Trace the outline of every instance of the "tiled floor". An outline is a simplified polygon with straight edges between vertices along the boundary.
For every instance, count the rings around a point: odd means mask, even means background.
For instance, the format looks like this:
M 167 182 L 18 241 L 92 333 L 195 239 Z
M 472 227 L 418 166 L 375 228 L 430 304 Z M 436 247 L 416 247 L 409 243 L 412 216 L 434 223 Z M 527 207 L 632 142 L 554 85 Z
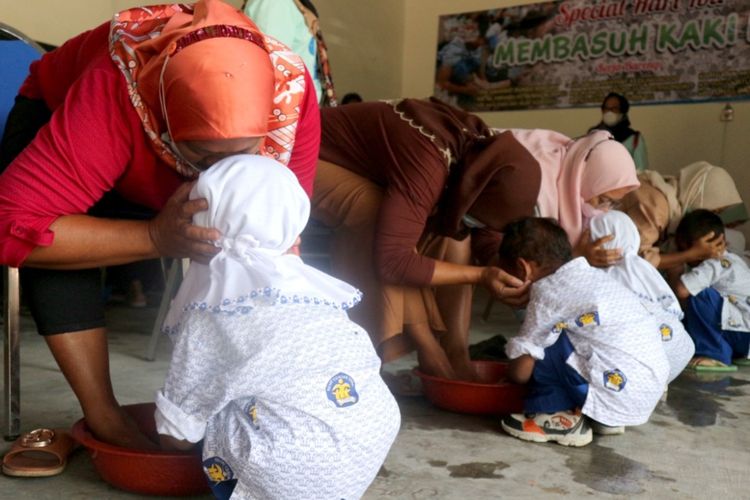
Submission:
M 706 498 L 737 499 L 750 497 L 750 368 L 742 368 L 736 374 L 700 378 L 684 374 L 671 385 L 666 402 L 660 403 L 648 424 L 630 429 L 622 436 L 600 437 L 583 449 L 571 449 L 555 445 L 526 444 L 501 433 L 497 418 L 467 416 L 440 411 L 421 397 L 399 399 L 403 417 L 402 430 L 378 478 L 364 498 L 424 499 L 549 498 L 560 496 L 602 498 Z M 154 363 L 143 359 L 156 309 L 110 308 L 112 373 L 116 392 L 122 404 L 151 400 L 165 373 L 169 355 L 168 340 L 162 339 Z M 24 317 L 22 341 L 22 423 L 24 431 L 41 426 L 69 426 L 81 416 L 74 396 L 61 376 L 44 342 L 34 333 L 32 320 Z M 0 498 L 67 499 L 139 498 L 110 487 L 98 477 L 85 451 L 75 452 L 64 474 L 51 478 L 23 479 L 0 477 Z M 482 340 L 496 333 L 512 334 L 518 324 L 503 305 L 495 305 L 488 323 L 482 323 L 478 316 L 485 299 L 478 297 L 472 341 Z M 412 365 L 412 357 L 387 368 L 394 371 Z M 7 449 L 10 443 L 2 443 L 0 451 Z

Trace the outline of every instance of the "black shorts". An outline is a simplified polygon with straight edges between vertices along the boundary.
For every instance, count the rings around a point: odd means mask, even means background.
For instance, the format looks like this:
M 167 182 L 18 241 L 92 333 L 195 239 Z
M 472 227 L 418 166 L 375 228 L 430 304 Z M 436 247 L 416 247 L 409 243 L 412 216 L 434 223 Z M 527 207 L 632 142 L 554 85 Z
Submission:
M 63 271 L 23 267 L 19 272 L 24 302 L 29 308 L 41 335 L 52 335 L 103 327 L 105 323 L 101 272 L 100 268 L 71 271 Z M 34 138 L 38 130 L 50 120 L 51 114 L 44 101 L 18 96 L 8 118 L 0 147 L 0 172 L 4 171 L 11 162 Z M 149 209 L 127 201 L 111 190 L 87 212 L 91 216 L 124 219 L 149 219 L 155 214 Z

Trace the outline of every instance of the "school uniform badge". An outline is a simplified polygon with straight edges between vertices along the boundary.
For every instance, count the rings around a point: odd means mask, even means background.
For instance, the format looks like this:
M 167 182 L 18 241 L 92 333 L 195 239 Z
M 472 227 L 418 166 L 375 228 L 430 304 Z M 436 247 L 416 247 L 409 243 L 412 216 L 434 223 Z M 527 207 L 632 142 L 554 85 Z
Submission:
M 340 372 L 329 380 L 326 386 L 326 395 L 337 407 L 341 408 L 353 405 L 357 403 L 359 398 L 354 381 L 350 376 L 342 372 Z
M 230 466 L 221 458 L 217 456 L 213 456 L 203 461 L 203 469 L 213 493 L 218 498 L 229 498 L 231 495 L 237 483 L 237 478 L 234 477 L 234 473 Z
M 582 314 L 576 318 L 575 322 L 577 326 L 582 327 L 597 325 L 600 325 L 600 320 L 599 316 L 598 311 L 590 311 Z
M 661 334 L 662 341 L 669 341 L 672 339 L 673 331 L 671 327 L 669 325 L 665 324 L 661 324 L 659 328 L 659 330 Z
M 623 372 L 618 369 L 604 371 L 603 376 L 604 385 L 606 388 L 615 392 L 620 392 L 625 386 L 627 382 L 627 379 Z

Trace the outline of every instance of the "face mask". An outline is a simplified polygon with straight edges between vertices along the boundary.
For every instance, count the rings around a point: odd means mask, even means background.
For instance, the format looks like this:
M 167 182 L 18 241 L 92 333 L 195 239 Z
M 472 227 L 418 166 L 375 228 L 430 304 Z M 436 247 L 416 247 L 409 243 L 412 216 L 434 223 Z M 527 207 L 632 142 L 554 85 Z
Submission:
M 469 228 L 478 229 L 486 227 L 486 225 L 474 218 L 467 214 L 462 217 L 463 224 Z
M 615 113 L 611 111 L 608 111 L 602 114 L 602 122 L 606 125 L 612 127 L 619 123 L 622 119 L 623 114 L 619 113 Z

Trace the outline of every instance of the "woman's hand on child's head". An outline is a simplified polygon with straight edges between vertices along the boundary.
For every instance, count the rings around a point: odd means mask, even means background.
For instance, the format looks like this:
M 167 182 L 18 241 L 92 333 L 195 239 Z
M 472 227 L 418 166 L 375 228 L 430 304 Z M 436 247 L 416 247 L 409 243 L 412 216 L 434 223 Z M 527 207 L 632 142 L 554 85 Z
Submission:
M 210 243 L 219 239 L 220 233 L 217 229 L 196 226 L 192 224 L 192 218 L 194 214 L 208 209 L 208 202 L 204 199 L 189 200 L 189 195 L 194 183 L 185 183 L 177 189 L 167 202 L 159 214 L 149 222 L 148 231 L 153 244 L 160 256 L 179 258 L 188 258 L 203 263 L 207 263 L 221 250 Z
M 700 261 L 712 258 L 719 258 L 726 251 L 726 243 L 724 235 L 715 236 L 715 232 L 711 231 L 706 235 L 696 240 L 691 248 L 695 260 L 700 260 Z
M 612 249 L 608 248 L 604 248 L 604 244 L 614 239 L 614 235 L 607 235 L 592 241 L 590 235 L 590 230 L 586 229 L 582 234 L 577 246 L 576 244 L 575 254 L 578 256 L 584 256 L 590 264 L 595 267 L 607 267 L 616 263 L 622 258 L 622 253 L 621 249 L 617 248 Z
M 530 281 L 524 281 L 496 267 L 490 266 L 483 269 L 481 284 L 490 291 L 494 298 L 510 306 L 523 306 L 529 301 Z

